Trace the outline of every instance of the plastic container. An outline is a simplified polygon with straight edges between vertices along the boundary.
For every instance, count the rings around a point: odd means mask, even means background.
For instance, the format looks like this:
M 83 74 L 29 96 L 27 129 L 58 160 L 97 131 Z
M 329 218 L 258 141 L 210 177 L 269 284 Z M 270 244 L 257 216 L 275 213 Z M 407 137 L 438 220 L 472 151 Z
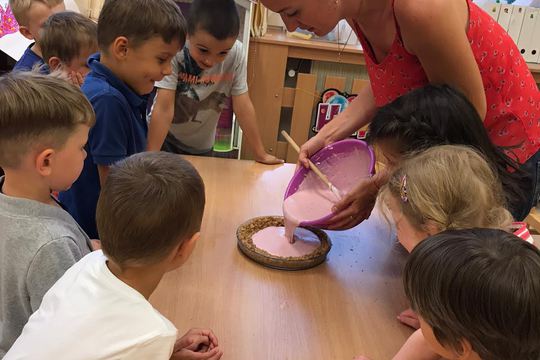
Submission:
M 375 169 L 375 157 L 372 148 L 363 141 L 355 139 L 345 139 L 324 147 L 310 158 L 313 163 L 326 175 L 335 187 L 345 194 L 352 190 L 360 180 L 373 176 Z M 284 199 L 297 192 L 308 175 L 312 171 L 302 166 L 297 169 L 290 182 L 285 192 Z M 301 222 L 300 226 L 324 227 L 333 214 L 330 213 L 325 216 L 318 219 Z M 354 170 L 350 168 L 354 165 Z

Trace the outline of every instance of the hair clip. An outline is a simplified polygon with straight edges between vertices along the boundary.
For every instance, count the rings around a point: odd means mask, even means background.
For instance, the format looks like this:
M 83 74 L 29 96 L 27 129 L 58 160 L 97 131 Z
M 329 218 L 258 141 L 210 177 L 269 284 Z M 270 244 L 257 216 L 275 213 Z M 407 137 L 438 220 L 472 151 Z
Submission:
M 400 197 L 403 202 L 408 202 L 407 183 L 407 179 L 406 175 L 403 175 L 401 179 L 400 188 Z

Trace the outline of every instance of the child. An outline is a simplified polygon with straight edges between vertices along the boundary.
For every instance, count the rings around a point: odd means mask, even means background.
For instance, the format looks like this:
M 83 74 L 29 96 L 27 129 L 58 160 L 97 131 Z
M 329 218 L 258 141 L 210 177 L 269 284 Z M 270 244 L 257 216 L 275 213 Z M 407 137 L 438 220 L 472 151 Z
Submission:
M 97 44 L 97 24 L 83 15 L 73 12 L 65 12 L 55 13 L 45 22 L 42 28 L 41 33 L 40 45 L 44 61 L 51 71 L 60 71 L 66 75 L 72 82 L 80 86 L 84 78 L 89 71 L 87 60 L 90 55 L 98 51 Z
M 0 359 L 20 334 L 29 317 L 39 306 L 45 293 L 73 264 L 91 251 L 89 238 L 73 219 L 51 195 L 51 191 L 67 190 L 80 174 L 86 154 L 84 148 L 90 127 L 94 124 L 94 115 L 91 106 L 79 89 L 63 80 L 29 72 L 23 73 L 18 72 L 0 78 L 0 163 L 6 174 L 0 178 L 0 298 Z
M 379 110 L 374 117 L 369 128 L 368 141 L 378 146 L 390 162 L 396 163 L 403 154 L 445 144 L 458 144 L 471 146 L 480 152 L 497 172 L 498 176 L 501 181 L 508 206 L 515 219 L 520 220 L 524 219 L 536 203 L 540 189 L 534 194 L 531 176 L 523 171 L 516 162 L 503 153 L 501 149 L 493 145 L 484 126 L 476 110 L 466 97 L 449 86 L 430 85 L 413 91 L 397 99 Z
M 147 99 L 145 95 L 151 92 L 156 81 L 171 73 L 171 60 L 185 41 L 185 22 L 179 9 L 172 0 L 107 0 L 102 8 L 98 23 L 98 43 L 101 53 L 91 56 L 88 62 L 91 71 L 86 77 L 82 90 L 91 102 L 96 114 L 96 124 L 91 130 L 87 147 L 88 156 L 80 178 L 69 191 L 60 194 L 60 198 L 66 205 L 70 213 L 91 238 L 99 238 L 95 222 L 95 210 L 101 186 L 104 184 L 110 165 L 128 156 L 145 150 L 147 135 L 146 110 Z
M 500 183 L 488 164 L 475 150 L 462 146 L 444 145 L 431 148 L 409 159 L 393 172 L 388 182 L 381 190 L 380 197 L 389 210 L 395 226 L 399 242 L 410 252 L 427 237 L 446 230 L 464 229 L 477 227 L 508 230 L 513 218 L 506 209 Z M 424 354 L 428 360 L 435 355 L 427 346 L 418 346 L 423 340 L 419 329 L 396 355 L 395 359 L 424 359 L 418 354 Z M 410 311 L 405 311 L 397 317 L 402 322 L 418 329 L 417 316 Z
M 36 40 L 26 50 L 23 55 L 15 65 L 14 70 L 19 71 L 30 71 L 36 66 L 40 66 L 44 64 L 40 44 L 40 29 L 49 16 L 56 12 L 65 11 L 65 5 L 63 0 L 9 0 L 9 4 L 18 23 L 20 33 L 29 40 Z
M 540 252 L 532 245 L 504 231 L 485 229 L 447 231 L 427 239 L 415 248 L 407 262 L 404 272 L 405 291 L 414 309 L 418 312 L 423 335 L 433 351 L 446 359 L 481 360 L 536 360 L 540 358 L 540 303 L 537 298 L 540 291 Z
M 254 108 L 248 93 L 247 78 L 247 67 L 241 42 L 236 41 L 239 33 L 240 21 L 234 0 L 194 0 L 191 5 L 188 20 L 188 40 L 183 50 L 178 53 L 172 62 L 173 73 L 155 84 L 158 89 L 149 126 L 148 150 L 163 150 L 179 154 L 210 155 L 213 147 L 218 119 L 228 97 L 232 96 L 233 109 L 250 145 L 254 152 L 256 161 L 268 164 L 278 164 L 284 162 L 265 152 L 257 126 Z
M 113 165 L 102 190 L 97 209 L 97 220 L 103 251 L 99 250 L 87 256 L 69 270 L 47 293 L 39 310 L 31 317 L 22 334 L 4 359 L 137 359 L 169 359 L 172 354 L 175 359 L 218 359 L 223 355 L 216 338 L 210 330 L 191 330 L 182 338 L 176 341 L 177 328 L 150 305 L 148 299 L 159 283 L 164 274 L 181 266 L 189 257 L 199 237 L 205 202 L 204 184 L 197 171 L 186 161 L 176 155 L 160 152 L 136 154 Z M 196 354 L 198 347 L 209 348 Z

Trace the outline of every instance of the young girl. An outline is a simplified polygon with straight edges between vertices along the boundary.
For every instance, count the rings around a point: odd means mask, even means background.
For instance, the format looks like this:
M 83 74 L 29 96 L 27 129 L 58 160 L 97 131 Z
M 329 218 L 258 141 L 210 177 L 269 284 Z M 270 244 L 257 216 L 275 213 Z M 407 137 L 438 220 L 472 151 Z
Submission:
M 429 85 L 409 93 L 380 109 L 373 118 L 369 128 L 368 142 L 376 145 L 380 148 L 391 165 L 398 162 L 402 155 L 415 151 L 427 149 L 437 145 L 451 144 L 471 146 L 481 153 L 496 172 L 501 182 L 508 208 L 516 220 L 521 220 L 525 218 L 535 204 L 538 194 L 534 191 L 532 179 L 524 171 L 519 168 L 519 164 L 510 158 L 491 142 L 477 111 L 464 95 L 448 86 Z
M 413 250 L 404 270 L 404 284 L 406 295 L 419 315 L 423 337 L 436 354 L 446 359 L 482 360 L 538 360 L 540 356 L 540 303 L 537 298 L 540 291 L 540 252 L 534 246 L 507 232 L 489 229 L 446 231 L 426 239 Z
M 410 252 L 427 237 L 446 230 L 474 228 L 490 228 L 508 230 L 512 222 L 512 218 L 506 207 L 499 180 L 485 160 L 474 150 L 468 147 L 453 145 L 444 145 L 431 148 L 407 160 L 395 170 L 381 190 L 381 199 L 387 206 L 395 224 L 398 240 Z M 436 358 L 423 339 L 422 334 L 418 329 L 395 357 L 395 359 L 424 359 L 418 353 L 423 350 L 426 359 Z M 409 310 L 399 315 L 399 320 L 415 328 L 419 328 L 417 316 Z

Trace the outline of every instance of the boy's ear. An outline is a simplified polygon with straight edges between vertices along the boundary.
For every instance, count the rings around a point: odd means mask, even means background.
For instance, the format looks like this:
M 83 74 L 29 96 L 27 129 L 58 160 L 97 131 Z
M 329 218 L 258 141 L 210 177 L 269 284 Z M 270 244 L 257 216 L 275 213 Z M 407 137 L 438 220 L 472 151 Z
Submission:
M 19 32 L 26 38 L 30 40 L 34 40 L 34 38 L 32 34 L 30 33 L 29 29 L 25 26 L 19 26 Z
M 55 152 L 52 148 L 48 148 L 41 151 L 37 154 L 35 161 L 35 165 L 36 169 L 41 176 L 49 176 L 52 172 L 52 167 L 53 159 Z
M 129 41 L 126 37 L 122 36 L 116 38 L 110 46 L 109 51 L 114 58 L 118 60 L 123 60 L 127 56 L 128 50 Z
M 180 246 L 178 250 L 178 252 L 188 256 L 190 255 L 197 242 L 200 238 L 200 232 L 196 232 L 192 237 L 184 241 Z
M 474 351 L 469 341 L 465 339 L 464 338 L 461 342 L 461 351 L 457 357 L 458 360 L 464 360 L 473 359 L 472 355 L 474 354 Z
M 62 62 L 60 59 L 60 58 L 54 56 L 50 58 L 49 57 L 48 63 L 49 69 L 52 71 L 58 70 L 62 63 Z
M 180 266 L 185 263 L 191 254 L 196 244 L 200 237 L 200 232 L 196 232 L 191 238 L 187 239 L 180 244 L 175 250 L 173 262 L 175 268 Z

